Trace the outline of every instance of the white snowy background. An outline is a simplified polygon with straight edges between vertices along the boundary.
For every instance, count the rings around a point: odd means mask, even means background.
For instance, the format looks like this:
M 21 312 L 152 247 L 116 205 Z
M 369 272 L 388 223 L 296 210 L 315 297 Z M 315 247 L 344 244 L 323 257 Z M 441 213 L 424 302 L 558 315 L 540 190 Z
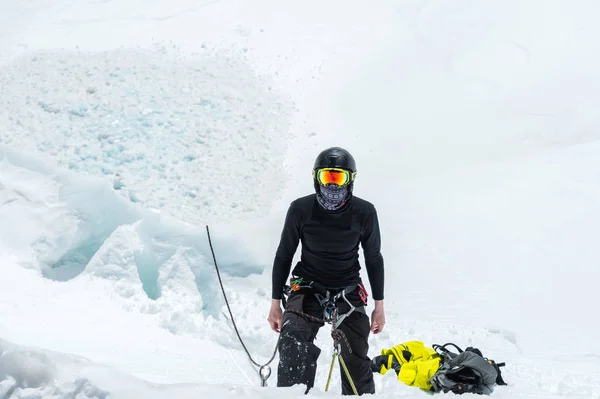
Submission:
M 369 355 L 406 340 L 478 346 L 489 357 L 508 363 L 502 372 L 509 385 L 493 392 L 496 398 L 600 398 L 600 324 L 597 311 L 600 274 L 600 30 L 597 23 L 600 5 L 596 0 L 339 1 L 319 2 L 148 0 L 0 0 L 0 399 L 11 398 L 304 398 L 304 387 L 275 388 L 277 356 L 265 388 L 235 335 L 218 283 L 204 227 L 209 225 L 228 298 L 245 344 L 259 364 L 271 358 L 277 337 L 267 324 L 272 262 L 288 203 L 312 190 L 310 167 L 319 150 L 337 144 L 354 153 L 359 170 L 354 194 L 374 202 L 380 216 L 386 272 L 386 327 L 380 335 L 371 335 Z M 324 391 L 331 354 L 330 333 L 325 326 L 316 340 L 322 351 L 315 387 L 307 397 L 338 397 L 340 393 L 338 365 L 329 392 Z M 425 398 L 427 394 L 399 383 L 392 373 L 375 377 L 378 398 Z

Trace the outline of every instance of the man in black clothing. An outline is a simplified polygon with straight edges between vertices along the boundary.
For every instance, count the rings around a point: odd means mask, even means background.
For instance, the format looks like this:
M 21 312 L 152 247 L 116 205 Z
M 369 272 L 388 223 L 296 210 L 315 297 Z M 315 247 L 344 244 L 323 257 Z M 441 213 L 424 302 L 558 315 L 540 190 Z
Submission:
M 375 389 L 368 351 L 368 339 L 370 331 L 376 334 L 382 331 L 385 321 L 383 305 L 384 293 L 384 264 L 380 249 L 381 243 L 378 219 L 375 207 L 370 203 L 353 195 L 352 191 L 356 172 L 355 161 L 350 153 L 338 146 L 321 151 L 312 168 L 316 193 L 299 198 L 292 202 L 288 210 L 274 262 L 272 276 L 272 302 L 268 320 L 273 330 L 280 333 L 279 348 L 280 357 L 277 386 L 291 386 L 297 384 L 305 384 L 308 392 L 314 385 L 317 359 L 321 351 L 313 342 L 324 318 L 323 289 L 334 294 L 345 290 L 347 299 L 356 309 L 347 316 L 338 327 L 347 338 L 340 344 L 341 354 L 359 394 L 374 393 Z M 360 278 L 359 244 L 363 247 L 366 269 L 375 303 L 370 322 L 365 310 L 367 295 Z M 300 241 L 302 242 L 301 260 L 295 265 L 290 282 L 292 289 L 286 304 L 285 317 L 281 309 L 281 301 L 284 287 L 290 272 L 292 261 Z M 342 395 L 353 394 L 352 386 L 341 369 Z M 347 313 L 351 306 L 341 297 L 336 303 L 339 314 Z

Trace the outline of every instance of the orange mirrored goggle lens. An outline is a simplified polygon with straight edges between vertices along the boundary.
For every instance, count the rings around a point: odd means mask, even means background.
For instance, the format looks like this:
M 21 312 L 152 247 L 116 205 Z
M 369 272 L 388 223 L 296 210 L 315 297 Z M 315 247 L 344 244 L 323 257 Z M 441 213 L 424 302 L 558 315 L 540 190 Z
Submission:
M 350 174 L 348 171 L 335 169 L 322 169 L 317 171 L 316 177 L 319 182 L 324 185 L 331 184 L 335 184 L 341 186 L 348 184 L 350 181 Z

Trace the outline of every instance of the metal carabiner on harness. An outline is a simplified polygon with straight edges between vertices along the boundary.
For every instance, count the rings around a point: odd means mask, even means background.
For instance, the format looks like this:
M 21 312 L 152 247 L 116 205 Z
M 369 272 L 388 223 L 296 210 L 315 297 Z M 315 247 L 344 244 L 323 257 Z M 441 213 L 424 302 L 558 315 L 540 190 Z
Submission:
M 336 311 L 336 308 L 334 304 L 327 304 L 324 309 L 324 320 L 328 323 L 332 322 L 333 319 Z
M 349 306 L 350 307 L 349 311 L 341 315 L 337 318 L 337 321 L 335 327 L 336 328 L 342 323 L 344 319 L 350 315 L 352 313 L 353 313 L 356 308 L 346 297 L 346 292 L 345 290 L 340 293 L 342 297 Z M 338 297 L 339 294 L 335 296 Z
M 346 294 L 346 288 L 333 296 L 332 297 L 330 291 L 326 291 L 326 295 L 324 296 L 320 294 L 315 294 L 320 303 L 323 308 L 323 318 L 327 323 L 331 323 L 335 318 L 336 322 L 333 328 L 338 328 L 345 318 L 355 311 L 356 307 L 347 299 Z M 336 303 L 340 297 L 349 305 L 349 309 L 346 313 L 339 315 L 337 314 L 338 308 Z

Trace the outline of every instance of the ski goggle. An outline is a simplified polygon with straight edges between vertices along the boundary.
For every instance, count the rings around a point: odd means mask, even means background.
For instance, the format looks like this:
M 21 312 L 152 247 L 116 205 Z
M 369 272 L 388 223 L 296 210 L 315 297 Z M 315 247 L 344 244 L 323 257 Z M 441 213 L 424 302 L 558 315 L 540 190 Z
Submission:
M 356 172 L 350 172 L 350 171 L 338 168 L 323 168 L 313 171 L 313 177 L 322 185 L 333 184 L 340 186 L 346 185 L 352 182 L 356 176 Z

